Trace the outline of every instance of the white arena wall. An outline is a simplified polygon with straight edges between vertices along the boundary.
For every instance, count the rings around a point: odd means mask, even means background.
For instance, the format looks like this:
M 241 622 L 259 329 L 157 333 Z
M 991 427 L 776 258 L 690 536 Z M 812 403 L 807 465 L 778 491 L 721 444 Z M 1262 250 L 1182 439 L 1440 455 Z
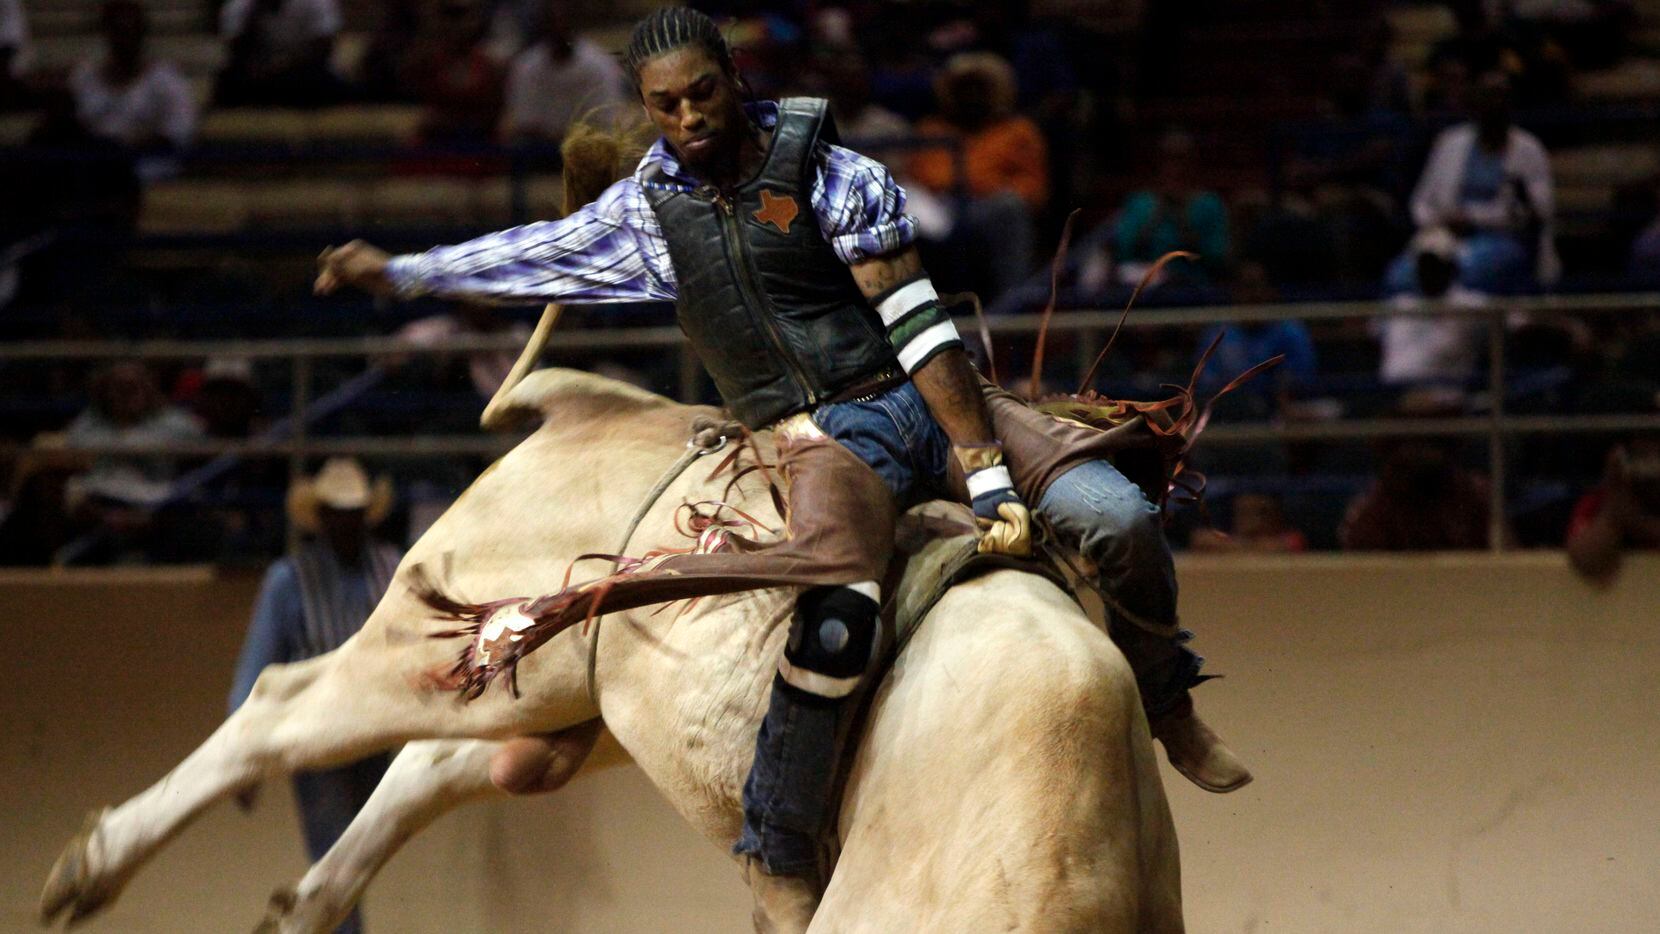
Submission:
M 1615 587 L 1599 591 L 1576 580 L 1559 553 L 1417 557 L 1188 558 L 1181 562 L 1184 617 L 1221 680 L 1202 688 L 1203 710 L 1256 768 L 1258 782 L 1231 797 L 1207 796 L 1167 770 L 1166 784 L 1181 837 L 1188 923 L 1194 932 L 1650 931 L 1660 913 L 1660 739 L 1660 555 L 1632 561 Z M 124 799 L 164 773 L 216 726 L 257 578 L 191 570 L 0 574 L 0 631 L 6 651 L 0 706 L 7 739 L 0 758 L 0 932 L 34 930 L 34 901 L 52 859 L 91 807 Z M 367 920 L 375 932 L 728 932 L 748 929 L 748 898 L 723 851 L 695 837 L 634 769 L 619 768 L 586 777 L 554 796 L 475 806 L 449 816 L 406 848 L 369 892 Z M 134 880 L 121 900 L 85 930 L 137 934 L 250 930 L 274 884 L 297 878 L 304 864 L 286 787 L 270 787 L 252 816 L 228 804 L 211 811 Z

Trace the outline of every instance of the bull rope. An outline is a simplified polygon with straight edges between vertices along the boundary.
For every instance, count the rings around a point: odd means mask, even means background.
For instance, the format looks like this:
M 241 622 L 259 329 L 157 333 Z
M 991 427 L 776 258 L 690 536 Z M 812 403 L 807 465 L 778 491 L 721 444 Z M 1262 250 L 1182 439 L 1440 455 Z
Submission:
M 736 424 L 700 415 L 693 421 L 691 438 L 687 441 L 686 448 L 673 464 L 667 468 L 644 498 L 634 514 L 614 554 L 625 555 L 634 534 L 646 516 L 670 486 L 699 458 L 722 450 L 733 436 L 737 436 L 741 430 Z M 587 696 L 597 709 L 599 705 L 597 694 L 597 663 L 601 626 L 605 617 L 601 615 L 594 618 L 588 647 L 585 683 Z M 616 573 L 621 567 L 621 560 L 613 563 L 612 573 Z

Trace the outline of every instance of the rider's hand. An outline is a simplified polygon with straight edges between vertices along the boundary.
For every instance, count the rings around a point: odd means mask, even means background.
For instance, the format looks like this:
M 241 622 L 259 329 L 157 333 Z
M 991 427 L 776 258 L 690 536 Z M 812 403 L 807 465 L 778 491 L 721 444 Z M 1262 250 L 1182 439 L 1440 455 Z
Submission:
M 998 519 L 994 521 L 978 520 L 983 530 L 978 549 L 980 553 L 1002 554 L 1018 557 L 1029 557 L 1032 552 L 1031 529 L 1031 516 L 1027 507 L 1017 498 L 996 505 Z
M 1014 489 L 1008 469 L 1004 464 L 1000 444 L 954 445 L 954 453 L 965 472 L 977 522 L 982 530 L 979 552 L 1025 557 L 1032 552 L 1031 532 L 1032 526 L 1030 511 Z
M 361 240 L 354 240 L 342 246 L 325 248 L 318 258 L 319 273 L 314 285 L 316 295 L 331 295 L 343 285 L 353 286 L 375 295 L 383 296 L 392 295 L 393 285 L 387 273 L 390 254 Z

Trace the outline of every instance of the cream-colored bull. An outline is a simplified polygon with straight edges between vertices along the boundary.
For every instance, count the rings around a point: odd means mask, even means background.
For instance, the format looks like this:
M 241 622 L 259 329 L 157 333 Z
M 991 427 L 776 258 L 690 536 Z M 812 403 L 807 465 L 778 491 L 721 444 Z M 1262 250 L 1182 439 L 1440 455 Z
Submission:
M 433 682 L 455 659 L 458 641 L 431 639 L 432 615 L 408 587 L 415 565 L 451 567 L 444 588 L 459 599 L 475 600 L 556 590 L 573 555 L 609 551 L 654 482 L 679 455 L 694 417 L 712 413 L 571 370 L 534 373 L 512 391 L 511 405 L 544 413 L 543 426 L 483 474 L 411 550 L 388 593 L 358 635 L 332 654 L 264 671 L 247 703 L 163 780 L 91 822 L 58 859 L 42 897 L 42 917 L 85 917 L 110 901 L 145 861 L 208 805 L 262 779 L 337 764 L 410 742 L 342 851 L 343 872 L 321 863 L 304 881 L 283 930 L 327 930 L 403 837 L 460 800 L 486 793 L 493 743 L 411 742 L 418 740 L 497 740 L 566 730 L 598 719 L 692 825 L 724 851 L 739 831 L 740 791 L 788 622 L 792 594 L 782 589 L 703 600 L 685 614 L 633 612 L 607 618 L 590 687 L 587 638 L 576 629 L 562 633 L 521 663 L 517 701 L 499 685 L 467 704 Z M 1182 929 L 1176 840 L 1133 678 L 1121 654 L 1058 587 L 1034 575 L 999 570 L 956 586 L 937 604 L 877 688 L 840 811 L 841 856 L 813 925 L 813 931 L 1173 931 Z M 676 544 L 670 514 L 682 502 L 707 498 L 709 468 L 695 465 L 670 487 L 640 525 L 629 550 Z M 777 521 L 755 475 L 736 494 L 762 521 Z

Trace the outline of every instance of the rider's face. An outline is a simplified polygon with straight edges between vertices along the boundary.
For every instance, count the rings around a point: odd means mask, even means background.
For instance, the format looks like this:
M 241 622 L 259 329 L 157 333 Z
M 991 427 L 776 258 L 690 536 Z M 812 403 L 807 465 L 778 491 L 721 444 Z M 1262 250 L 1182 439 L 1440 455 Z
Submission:
M 682 162 L 689 169 L 700 175 L 737 156 L 745 123 L 736 83 L 708 53 L 696 47 L 681 47 L 650 60 L 640 67 L 639 82 L 645 111 Z

